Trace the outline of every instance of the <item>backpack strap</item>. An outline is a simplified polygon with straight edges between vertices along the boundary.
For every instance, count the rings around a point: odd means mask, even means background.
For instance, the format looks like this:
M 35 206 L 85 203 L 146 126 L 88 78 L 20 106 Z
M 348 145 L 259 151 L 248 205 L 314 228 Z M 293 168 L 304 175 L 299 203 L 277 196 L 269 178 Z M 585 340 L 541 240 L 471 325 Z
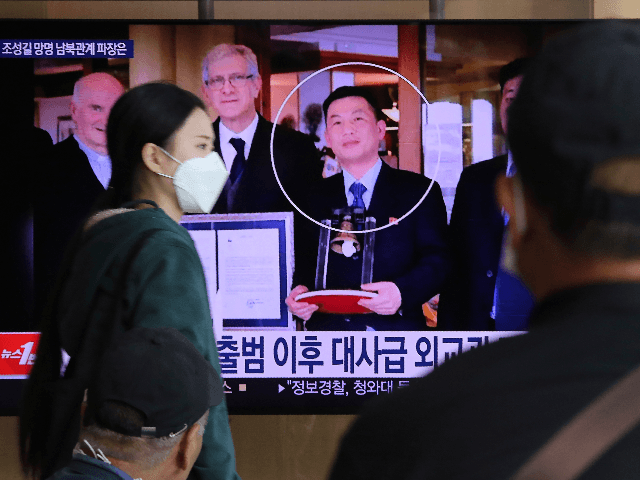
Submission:
M 123 321 L 122 314 L 127 282 L 132 264 L 149 237 L 163 229 L 151 229 L 144 232 L 128 252 L 117 280 L 112 313 L 104 317 L 101 322 L 91 322 L 91 305 L 87 312 L 87 321 L 78 350 L 69 363 L 64 378 L 53 382 L 48 388 L 51 398 L 49 435 L 46 441 L 47 447 L 44 452 L 43 473 L 50 474 L 65 465 L 71 458 L 73 449 L 77 441 L 80 427 L 80 408 L 85 392 L 93 380 L 106 350 L 112 343 L 118 331 L 119 325 L 126 324 L 124 328 L 130 328 L 131 320 Z M 96 331 L 100 333 L 94 337 L 102 340 L 97 344 L 89 344 L 86 337 L 95 335 Z M 94 413 L 88 410 L 84 413 L 89 417 Z
M 510 480 L 572 480 L 577 478 L 583 473 L 612 446 L 634 428 L 640 420 L 640 367 L 636 367 L 575 416 L 568 424 L 559 431 L 512 476 Z
M 122 208 L 132 208 L 140 204 L 147 204 L 152 206 L 156 208 L 157 209 L 159 208 L 156 202 L 146 199 L 141 199 L 137 200 L 132 200 L 124 203 L 119 207 Z

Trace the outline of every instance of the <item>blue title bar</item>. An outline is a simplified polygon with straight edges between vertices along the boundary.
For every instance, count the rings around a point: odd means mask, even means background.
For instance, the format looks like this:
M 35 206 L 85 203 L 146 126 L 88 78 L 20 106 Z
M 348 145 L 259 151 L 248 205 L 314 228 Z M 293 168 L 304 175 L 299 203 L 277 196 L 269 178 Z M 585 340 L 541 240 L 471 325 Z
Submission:
M 0 42 L 1 47 L 0 58 L 133 58 L 133 40 L 28 40 L 21 39 L 17 40 L 3 39 Z

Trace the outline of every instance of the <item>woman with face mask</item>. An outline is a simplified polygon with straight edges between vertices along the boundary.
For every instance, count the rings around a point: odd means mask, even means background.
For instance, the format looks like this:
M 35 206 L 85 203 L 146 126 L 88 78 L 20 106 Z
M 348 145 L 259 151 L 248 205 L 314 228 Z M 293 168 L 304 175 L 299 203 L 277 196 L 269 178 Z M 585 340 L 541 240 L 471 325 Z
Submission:
M 72 241 L 41 326 L 42 333 L 35 363 L 25 389 L 20 420 L 20 449 L 23 468 L 34 477 L 44 479 L 69 461 L 77 439 L 85 390 L 91 392 L 91 380 L 103 351 L 118 332 L 133 327 L 174 327 L 187 337 L 220 374 L 220 369 L 202 265 L 188 231 L 178 224 L 184 213 L 209 213 L 228 178 L 223 162 L 213 150 L 213 128 L 203 103 L 198 97 L 171 84 L 152 83 L 135 87 L 121 97 L 112 108 L 107 125 L 107 144 L 112 163 L 112 176 L 108 188 L 91 215 Z M 203 448 L 189 478 L 236 479 L 235 460 L 225 401 L 212 409 L 203 440 Z

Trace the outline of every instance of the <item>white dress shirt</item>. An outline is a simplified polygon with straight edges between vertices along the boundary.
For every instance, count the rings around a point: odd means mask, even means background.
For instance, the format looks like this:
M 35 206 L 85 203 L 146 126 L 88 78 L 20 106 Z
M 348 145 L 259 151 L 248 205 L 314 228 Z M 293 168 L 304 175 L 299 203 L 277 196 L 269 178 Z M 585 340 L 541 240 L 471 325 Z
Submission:
M 112 174 L 112 166 L 110 158 L 108 155 L 102 155 L 94 151 L 86 145 L 75 135 L 72 136 L 78 144 L 80 149 L 86 154 L 92 169 L 97 178 L 106 190 Z
M 366 209 L 369 209 L 374 188 L 379 174 L 382 167 L 382 161 L 379 157 L 376 162 L 362 178 L 358 180 L 345 169 L 342 170 L 344 179 L 345 193 L 347 198 L 348 206 L 352 206 L 354 199 L 354 195 L 349 190 L 352 184 L 356 182 L 363 184 L 366 188 L 366 190 L 363 194 L 363 199 Z
M 345 169 L 342 170 L 343 174 L 346 198 L 348 206 L 352 206 L 354 199 L 354 195 L 350 192 L 350 188 L 353 183 L 358 182 L 364 185 L 366 189 L 362 196 L 366 209 L 369 209 L 374 188 L 382 166 L 382 161 L 379 157 L 375 164 L 358 180 Z M 366 325 L 366 331 L 376 331 L 371 327 Z
M 245 143 L 245 159 L 248 160 L 253 138 L 257 128 L 259 118 L 257 112 L 254 118 L 250 125 L 241 132 L 237 133 L 234 132 L 225 126 L 221 120 L 219 123 L 219 133 L 220 147 L 223 160 L 228 171 L 230 172 L 234 159 L 237 154 L 235 147 L 229 142 L 233 138 L 241 138 Z

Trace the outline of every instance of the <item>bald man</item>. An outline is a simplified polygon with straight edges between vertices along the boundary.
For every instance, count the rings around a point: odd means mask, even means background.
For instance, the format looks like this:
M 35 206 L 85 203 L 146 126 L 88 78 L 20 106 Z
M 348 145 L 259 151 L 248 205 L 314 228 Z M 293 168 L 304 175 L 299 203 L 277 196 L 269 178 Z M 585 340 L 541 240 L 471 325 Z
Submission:
M 76 82 L 71 103 L 71 115 L 76 127 L 74 131 L 74 138 L 83 151 L 90 149 L 88 156 L 93 156 L 93 152 L 107 157 L 106 134 L 106 124 L 111 108 L 118 98 L 124 93 L 124 89 L 120 82 L 110 75 L 105 73 L 96 73 L 85 76 Z M 92 166 L 95 172 L 96 168 Z
M 40 312 L 57 274 L 66 247 L 74 232 L 89 213 L 96 200 L 107 187 L 111 176 L 111 162 L 107 152 L 106 131 L 107 120 L 112 106 L 125 90 L 121 83 L 111 75 L 104 73 L 93 73 L 79 79 L 74 86 L 71 104 L 71 115 L 75 125 L 73 135 L 53 146 L 51 157 L 42 159 L 37 172 L 34 205 L 34 264 L 36 303 L 36 315 Z

